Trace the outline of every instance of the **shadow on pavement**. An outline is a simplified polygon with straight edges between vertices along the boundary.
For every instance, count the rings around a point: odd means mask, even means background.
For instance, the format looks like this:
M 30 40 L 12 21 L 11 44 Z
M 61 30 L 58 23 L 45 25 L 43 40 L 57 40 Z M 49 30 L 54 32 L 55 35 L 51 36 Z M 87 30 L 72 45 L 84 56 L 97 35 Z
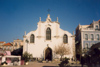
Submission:
M 60 67 L 58 66 L 42 66 L 45 67 Z M 80 66 L 64 66 L 67 67 L 82 67 Z
M 82 67 L 80 66 L 65 66 L 68 67 Z
M 42 66 L 45 67 L 60 67 L 58 66 Z

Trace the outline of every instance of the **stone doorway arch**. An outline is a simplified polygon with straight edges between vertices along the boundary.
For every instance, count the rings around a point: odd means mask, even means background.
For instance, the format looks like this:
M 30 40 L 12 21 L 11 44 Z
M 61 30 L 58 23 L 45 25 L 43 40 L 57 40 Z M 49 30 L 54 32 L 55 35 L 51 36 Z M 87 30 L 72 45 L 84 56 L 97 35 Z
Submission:
M 45 51 L 45 60 L 52 61 L 52 50 L 49 46 Z

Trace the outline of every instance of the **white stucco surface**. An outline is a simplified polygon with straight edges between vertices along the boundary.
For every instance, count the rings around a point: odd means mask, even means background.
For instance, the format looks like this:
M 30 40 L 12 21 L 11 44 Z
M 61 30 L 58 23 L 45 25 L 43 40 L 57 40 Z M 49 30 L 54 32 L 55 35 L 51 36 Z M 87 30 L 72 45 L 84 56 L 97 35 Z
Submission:
M 51 48 L 52 50 L 52 59 L 57 57 L 54 57 L 54 52 L 53 51 L 55 46 L 59 45 L 63 43 L 63 37 L 65 33 L 68 37 L 68 43 L 64 44 L 65 45 L 69 46 L 70 50 L 71 53 L 69 55 L 65 55 L 64 57 L 68 57 L 72 58 L 73 56 L 73 50 L 75 49 L 71 48 L 75 45 L 74 43 L 75 41 L 72 36 L 74 36 L 72 34 L 67 31 L 62 30 L 60 27 L 60 26 L 59 22 L 55 21 L 51 21 L 50 15 L 48 15 L 46 21 L 42 22 L 40 18 L 40 21 L 38 22 L 37 29 L 35 31 L 31 31 L 23 37 L 24 39 L 23 38 L 24 42 L 23 53 L 26 51 L 33 55 L 33 57 L 38 58 L 45 58 L 45 51 L 47 47 Z M 46 29 L 49 27 L 51 30 L 51 40 L 46 40 Z M 34 43 L 30 43 L 30 37 L 32 33 L 33 35 L 34 33 L 35 39 Z M 29 42 L 29 43 L 27 43 L 25 42 L 26 38 Z

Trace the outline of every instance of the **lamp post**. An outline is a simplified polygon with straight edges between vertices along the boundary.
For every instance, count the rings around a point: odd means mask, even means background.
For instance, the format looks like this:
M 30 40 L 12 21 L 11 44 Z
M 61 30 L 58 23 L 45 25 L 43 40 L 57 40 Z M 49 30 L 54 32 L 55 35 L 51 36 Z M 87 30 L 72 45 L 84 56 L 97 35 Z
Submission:
M 28 39 L 26 39 L 27 47 L 27 53 L 28 51 L 28 43 L 29 43 Z
M 89 55 L 90 60 L 89 60 L 91 64 L 91 55 Z
M 84 58 L 85 54 L 82 54 L 81 58 L 81 62 L 82 66 L 83 67 L 83 65 L 85 61 L 84 62 L 85 59 Z

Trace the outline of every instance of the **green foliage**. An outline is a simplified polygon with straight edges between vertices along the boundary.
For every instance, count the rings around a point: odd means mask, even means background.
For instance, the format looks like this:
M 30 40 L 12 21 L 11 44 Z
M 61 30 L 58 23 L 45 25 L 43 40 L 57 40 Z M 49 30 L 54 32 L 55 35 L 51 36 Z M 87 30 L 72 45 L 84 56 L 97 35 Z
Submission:
M 70 59 L 66 57 L 62 59 L 64 60 L 62 61 L 66 60 L 70 60 Z
M 67 63 L 68 65 L 69 61 L 68 62 L 69 58 L 64 57 L 66 58 L 62 58 L 62 62 L 58 65 L 61 67 L 65 67 Z
M 29 59 L 33 57 L 32 54 L 25 52 L 23 55 L 23 57 L 25 61 L 25 62 L 29 61 Z

